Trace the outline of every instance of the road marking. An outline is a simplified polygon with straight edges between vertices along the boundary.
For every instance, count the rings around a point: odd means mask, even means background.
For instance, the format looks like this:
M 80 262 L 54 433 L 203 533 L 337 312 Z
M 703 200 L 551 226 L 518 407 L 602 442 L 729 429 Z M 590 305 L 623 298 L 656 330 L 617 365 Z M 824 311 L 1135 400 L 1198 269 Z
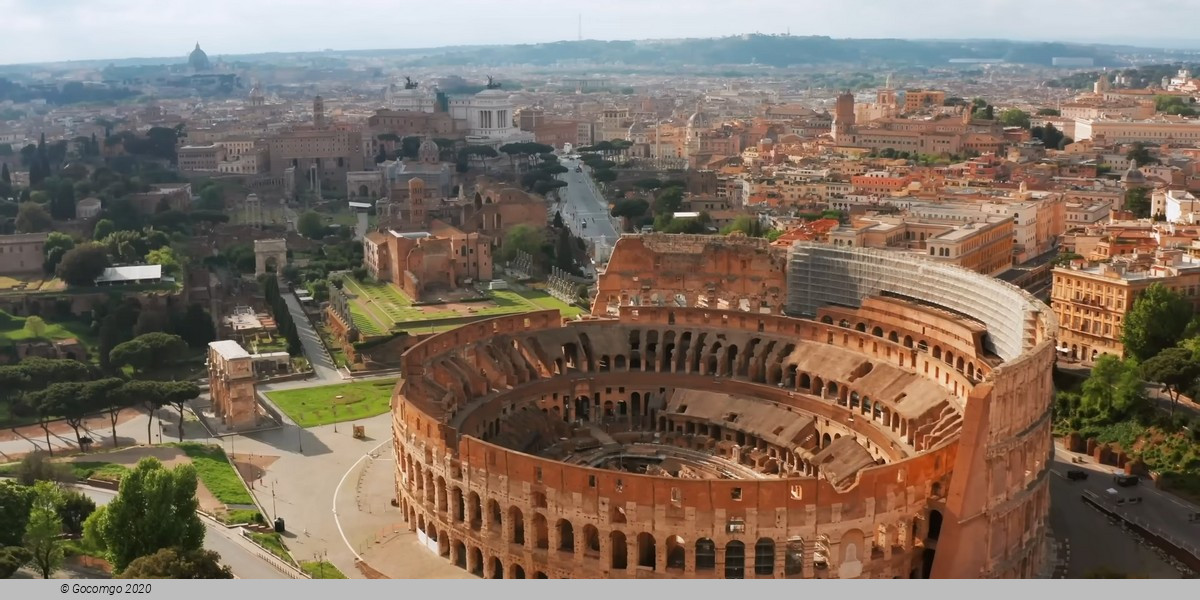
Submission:
M 364 459 L 369 457 L 380 448 L 391 442 L 391 440 L 386 440 L 369 451 L 359 458 L 344 474 L 334 491 L 331 507 L 335 522 L 341 537 L 348 548 L 355 557 L 357 561 L 362 561 L 362 557 L 358 554 L 350 543 L 341 526 L 336 507 L 336 502 L 340 489 L 349 475 Z

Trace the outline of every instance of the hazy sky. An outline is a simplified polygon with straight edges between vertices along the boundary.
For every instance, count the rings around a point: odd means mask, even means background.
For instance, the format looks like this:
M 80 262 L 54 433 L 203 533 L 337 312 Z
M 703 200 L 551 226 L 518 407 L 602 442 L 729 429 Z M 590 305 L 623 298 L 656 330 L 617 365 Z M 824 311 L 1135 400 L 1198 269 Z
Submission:
M 1195 36 L 1200 0 L 919 0 L 599 0 L 357 0 L 350 2 L 319 0 L 0 0 L 0 64 L 77 59 L 184 56 L 198 40 L 209 55 L 332 49 L 408 48 L 481 43 L 533 43 L 577 38 L 577 20 L 582 12 L 584 39 L 623 39 L 707 37 L 754 32 L 843 37 L 953 38 L 982 37 L 1043 40 L 1135 42 L 1176 45 Z

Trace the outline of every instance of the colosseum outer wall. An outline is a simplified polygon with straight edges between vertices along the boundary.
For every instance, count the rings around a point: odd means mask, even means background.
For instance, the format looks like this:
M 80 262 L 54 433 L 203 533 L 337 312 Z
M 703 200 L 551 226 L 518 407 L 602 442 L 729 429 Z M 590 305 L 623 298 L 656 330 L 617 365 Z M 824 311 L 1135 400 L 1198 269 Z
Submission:
M 697 387 L 720 381 L 756 389 L 755 396 L 784 405 L 790 403 L 850 433 L 855 419 L 821 398 L 766 384 L 779 375 L 744 369 L 736 373 L 639 373 L 630 368 L 581 369 L 555 376 L 544 356 L 538 373 L 465 372 L 448 378 L 441 357 L 462 348 L 480 348 L 496 339 L 502 348 L 516 336 L 558 335 L 620 325 L 690 327 L 728 332 L 748 331 L 838 345 L 927 375 L 939 364 L 928 351 L 829 323 L 709 309 L 621 308 L 621 320 L 562 324 L 554 310 L 477 322 L 430 338 L 405 353 L 405 379 L 398 384 L 394 410 L 397 492 L 405 518 L 433 550 L 473 573 L 490 577 L 921 577 L 1007 577 L 1030 577 L 1040 569 L 1048 502 L 1047 469 L 1052 447 L 1049 428 L 1054 323 L 1049 310 L 1017 290 L 1002 287 L 980 320 L 1011 329 L 992 339 L 1003 363 L 968 377 L 951 365 L 933 379 L 965 403 L 961 432 L 918 453 L 858 472 L 852 487 L 838 488 L 821 478 L 679 480 L 571 465 L 511 450 L 470 435 L 486 420 L 503 418 L 502 409 L 554 388 L 598 394 L 617 385 L 641 386 L 655 378 Z M 887 286 L 855 277 L 859 256 L 836 256 L 847 268 L 836 293 L 846 295 Z M 977 285 L 949 303 L 962 313 L 979 289 Z M 492 398 L 478 413 L 459 413 L 475 396 Z M 863 431 L 862 443 L 879 445 L 886 440 Z M 954 344 L 960 351 L 967 333 L 959 333 Z M 789 273 L 805 271 L 790 259 Z M 919 265 L 924 276 L 931 276 L 928 263 Z M 936 322 L 911 325 L 938 329 Z

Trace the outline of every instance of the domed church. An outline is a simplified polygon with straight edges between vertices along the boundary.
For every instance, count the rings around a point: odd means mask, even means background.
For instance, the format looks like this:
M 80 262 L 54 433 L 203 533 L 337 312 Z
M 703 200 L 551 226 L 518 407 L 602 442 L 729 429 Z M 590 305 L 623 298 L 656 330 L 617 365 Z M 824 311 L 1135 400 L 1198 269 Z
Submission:
M 211 66 L 208 56 L 200 47 L 199 43 L 197 42 L 194 49 L 189 55 L 188 61 L 189 65 L 194 71 L 198 72 L 210 70 Z

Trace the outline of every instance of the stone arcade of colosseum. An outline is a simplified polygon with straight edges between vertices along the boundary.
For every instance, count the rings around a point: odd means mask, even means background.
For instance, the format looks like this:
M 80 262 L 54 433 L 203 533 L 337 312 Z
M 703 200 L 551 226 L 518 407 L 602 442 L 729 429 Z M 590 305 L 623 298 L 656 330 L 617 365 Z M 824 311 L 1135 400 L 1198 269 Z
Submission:
M 800 244 L 784 251 L 746 237 L 622 236 L 602 277 L 591 318 L 564 323 L 555 310 L 481 321 L 430 337 L 407 351 L 393 406 L 398 500 L 405 519 L 428 549 L 478 576 L 496 578 L 955 578 L 1035 576 L 1043 566 L 1049 475 L 1054 316 L 1046 306 L 1005 283 L 950 266 L 879 251 Z

